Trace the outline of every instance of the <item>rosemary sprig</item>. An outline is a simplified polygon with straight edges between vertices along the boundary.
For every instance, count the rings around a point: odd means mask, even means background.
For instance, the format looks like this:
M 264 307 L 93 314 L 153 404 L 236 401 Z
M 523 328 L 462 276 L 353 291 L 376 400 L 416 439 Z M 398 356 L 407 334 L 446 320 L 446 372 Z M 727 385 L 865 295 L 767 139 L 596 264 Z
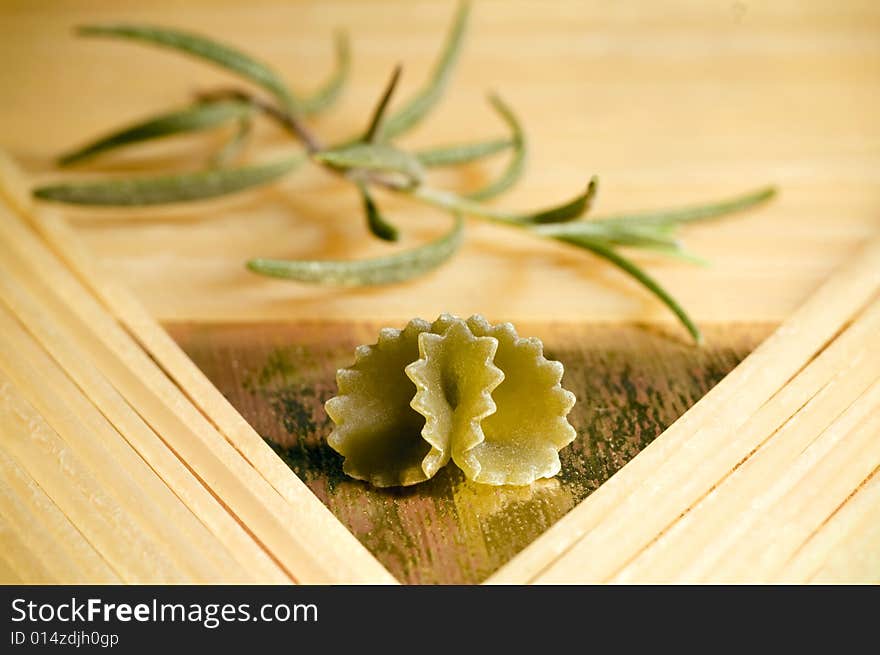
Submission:
M 434 269 L 451 257 L 459 249 L 463 235 L 463 220 L 458 214 L 452 229 L 437 240 L 416 248 L 399 252 L 392 255 L 378 258 L 358 260 L 297 260 L 253 259 L 247 262 L 248 269 L 264 275 L 320 284 L 350 286 L 381 285 L 405 281 Z
M 405 180 L 398 184 L 402 187 L 417 187 L 424 178 L 424 170 L 416 157 L 405 151 L 385 143 L 355 143 L 355 144 L 319 151 L 313 155 L 313 159 L 318 162 L 343 171 L 357 170 L 398 174 Z
M 566 202 L 533 211 L 512 211 L 484 203 L 514 186 L 524 171 L 529 144 L 515 112 L 497 95 L 490 96 L 490 102 L 510 130 L 509 137 L 409 151 L 392 141 L 422 121 L 441 99 L 459 57 L 469 14 L 469 2 L 461 2 L 441 53 L 430 76 L 418 92 L 394 112 L 389 110 L 401 69 L 397 66 L 361 134 L 330 146 L 312 130 L 304 117 L 325 110 L 339 95 L 351 70 L 348 40 L 341 32 L 336 38 L 336 66 L 328 79 L 311 95 L 296 94 L 274 69 L 238 50 L 200 35 L 161 27 L 137 25 L 88 26 L 79 30 L 82 35 L 129 39 L 173 49 L 225 68 L 270 93 L 271 100 L 236 87 L 198 93 L 198 104 L 129 125 L 62 157 L 63 166 L 134 143 L 238 123 L 238 129 L 224 147 L 212 157 L 206 169 L 189 173 L 54 184 L 33 190 L 38 199 L 74 204 L 132 206 L 197 201 L 275 182 L 307 161 L 337 173 L 357 187 L 370 233 L 384 241 L 397 241 L 400 231 L 384 217 L 371 192 L 375 185 L 449 212 L 456 218 L 452 229 L 435 241 L 383 257 L 353 261 L 253 259 L 247 262 L 248 269 L 260 274 L 305 282 L 344 285 L 372 285 L 399 282 L 421 275 L 448 260 L 461 245 L 465 214 L 584 249 L 619 268 L 665 304 L 698 342 L 700 331 L 679 303 L 658 282 L 622 253 L 621 249 L 642 249 L 690 262 L 703 263 L 683 248 L 675 233 L 683 225 L 751 208 L 770 199 L 776 191 L 769 187 L 723 201 L 675 209 L 629 213 L 582 221 L 596 199 L 597 179 L 594 175 L 584 190 Z M 258 115 L 273 120 L 304 146 L 306 152 L 269 163 L 227 167 L 246 145 L 252 122 Z M 465 194 L 428 185 L 426 169 L 470 163 L 510 149 L 509 161 L 500 176 L 481 189 Z
M 223 147 L 212 156 L 210 162 L 213 167 L 223 167 L 229 165 L 241 152 L 246 147 L 248 139 L 253 128 L 253 121 L 251 115 L 248 114 L 239 119 L 238 126 L 234 134 L 223 146 Z
M 78 33 L 83 36 L 108 37 L 131 39 L 180 51 L 201 58 L 227 70 L 234 72 L 264 88 L 277 98 L 286 110 L 296 113 L 302 112 L 302 101 L 294 95 L 278 74 L 267 65 L 232 47 L 193 33 L 164 27 L 126 24 L 99 26 L 94 25 L 80 27 Z
M 360 182 L 358 186 L 361 195 L 367 220 L 368 227 L 373 235 L 380 239 L 388 241 L 397 241 L 399 238 L 399 231 L 382 216 L 366 184 Z
M 768 186 L 729 199 L 680 208 L 661 210 L 651 210 L 629 213 L 606 217 L 602 220 L 624 224 L 635 224 L 661 226 L 677 225 L 711 219 L 748 209 L 772 199 L 776 193 L 776 188 Z
M 300 101 L 301 110 L 306 115 L 317 114 L 333 105 L 340 95 L 350 74 L 351 61 L 349 40 L 347 34 L 343 32 L 337 32 L 335 39 L 336 67 L 326 82 L 320 86 L 316 92 Z
M 411 192 L 412 196 L 428 204 L 441 208 L 492 220 L 496 222 L 523 225 L 529 225 L 569 221 L 579 218 L 589 210 L 597 190 L 598 179 L 594 176 L 590 181 L 585 191 L 569 201 L 553 207 L 526 212 L 513 212 L 489 207 L 452 192 L 434 189 L 426 186 L 415 187 Z
M 506 168 L 499 178 L 482 189 L 467 194 L 468 199 L 483 201 L 499 195 L 511 188 L 518 180 L 524 171 L 527 154 L 527 142 L 522 127 L 510 107 L 498 96 L 498 95 L 492 94 L 489 101 L 508 126 L 511 132 L 511 145 L 513 152 Z
M 246 118 L 253 112 L 253 108 L 247 104 L 235 101 L 224 101 L 213 103 L 203 103 L 180 110 L 162 114 L 131 125 L 92 142 L 83 147 L 61 156 L 58 160 L 59 165 L 66 166 L 83 161 L 115 149 L 141 142 L 184 133 L 188 133 L 210 129 L 229 122 Z
M 202 200 L 225 195 L 268 183 L 281 178 L 305 162 L 304 156 L 297 155 L 270 163 L 233 168 L 215 169 L 183 174 L 108 180 L 82 183 L 65 183 L 41 187 L 34 191 L 34 196 L 43 200 L 70 204 L 100 206 L 138 206 Z
M 396 88 L 400 78 L 402 70 L 401 66 L 397 65 L 394 70 L 385 90 L 382 95 L 374 111 L 369 125 L 362 139 L 365 143 L 372 143 L 378 140 L 385 117 L 388 106 Z
M 460 144 L 449 146 L 429 148 L 416 151 L 414 154 L 423 166 L 428 167 L 453 166 L 471 162 L 499 153 L 513 146 L 513 140 L 505 138 L 501 138 L 481 142 Z
M 618 253 L 601 241 L 587 238 L 563 237 L 559 239 L 590 251 L 614 265 L 635 279 L 665 304 L 680 320 L 694 340 L 699 344 L 703 339 L 702 334 L 699 329 L 679 303 L 655 280 L 631 261 Z
M 460 2 L 457 12 L 443 50 L 426 85 L 400 109 L 393 114 L 385 123 L 379 136 L 380 140 L 390 140 L 409 130 L 417 124 L 432 110 L 444 93 L 460 54 L 470 10 L 469 2 Z

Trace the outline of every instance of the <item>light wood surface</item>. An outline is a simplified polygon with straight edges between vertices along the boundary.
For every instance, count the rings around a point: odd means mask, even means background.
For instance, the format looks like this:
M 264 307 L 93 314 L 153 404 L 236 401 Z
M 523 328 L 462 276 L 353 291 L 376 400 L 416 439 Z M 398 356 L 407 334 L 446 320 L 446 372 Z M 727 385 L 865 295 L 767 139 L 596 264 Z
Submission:
M 499 205 L 530 208 L 571 197 L 594 172 L 603 182 L 598 213 L 696 203 L 775 183 L 780 199 L 747 215 L 687 230 L 688 247 L 714 262 L 706 269 L 639 257 L 701 322 L 786 321 L 758 350 L 644 451 L 500 570 L 494 582 L 878 580 L 878 380 L 876 333 L 880 250 L 880 5 L 874 2 L 520 2 L 476 1 L 472 31 L 461 67 L 440 110 L 405 142 L 420 145 L 499 135 L 501 129 L 484 100 L 486 90 L 499 90 L 522 116 L 533 144 L 529 175 Z M 32 211 L 22 183 L 5 161 L 0 169 L 0 304 L 5 332 L 23 348 L 0 352 L 0 581 L 185 581 L 209 578 L 228 554 L 200 563 L 178 549 L 183 533 L 223 544 L 247 580 L 317 582 L 390 581 L 390 576 L 272 454 L 154 321 L 402 320 L 446 311 L 522 321 L 668 321 L 667 310 L 621 274 L 579 252 L 473 221 L 458 259 L 421 280 L 384 289 L 334 290 L 258 278 L 242 268 L 251 256 L 360 257 L 392 251 L 368 239 L 355 194 L 326 174 L 309 169 L 270 189 L 186 208 L 142 211 Z M 0 3 L 0 141 L 36 180 L 52 178 L 51 157 L 113 126 L 186 101 L 193 92 L 230 79 L 203 65 L 130 44 L 75 40 L 69 28 L 85 21 L 139 20 L 195 28 L 250 50 L 308 89 L 330 69 L 330 36 L 337 25 L 351 28 L 355 58 L 352 84 L 340 105 L 315 123 L 324 134 L 346 135 L 361 126 L 393 63 L 405 63 L 404 93 L 416 87 L 429 69 L 455 5 L 450 2 L 345 1 L 317 2 L 11 2 Z M 130 511 L 130 483 L 91 471 L 113 452 L 83 442 L 77 429 L 88 423 L 111 439 L 142 487 L 186 519 L 173 530 L 158 527 L 152 514 Z M 127 171 L 145 170 L 138 156 L 176 168 L 199 167 L 220 138 L 203 137 L 133 152 L 116 160 Z M 422 242 L 448 223 L 442 214 L 382 195 L 383 208 L 406 231 L 402 247 Z M 48 380 L 68 398 L 62 408 L 21 367 L 26 349 L 37 349 Z M 440 184 L 475 186 L 504 163 L 500 160 L 437 177 Z M 80 536 L 41 557 L 33 545 L 72 532 Z M 257 141 L 272 149 L 282 136 L 267 127 Z
M 197 389 L 180 389 L 157 361 L 167 361 L 168 348 L 157 351 L 155 360 L 127 330 L 132 321 L 141 323 L 138 334 L 162 331 L 155 321 L 143 318 L 136 301 L 100 278 L 94 281 L 87 261 L 73 267 L 57 255 L 76 263 L 83 250 L 75 233 L 60 241 L 52 225 L 53 213 L 29 206 L 25 181 L 5 154 L 0 153 L 0 260 L 0 301 L 85 395 L 190 508 L 219 541 L 213 548 L 228 549 L 245 569 L 247 580 L 266 582 L 388 582 L 392 578 L 358 542 L 337 523 L 333 532 L 326 508 L 287 470 L 288 486 L 299 490 L 299 497 L 284 497 L 238 450 L 236 439 L 242 433 L 235 424 L 231 429 L 219 407 L 222 397 L 207 403 Z M 57 435 L 47 417 L 57 417 L 57 399 L 44 388 L 30 390 L 40 398 L 42 412 L 30 406 L 19 388 L 0 373 L 0 445 L 33 466 L 40 485 L 51 485 L 49 493 L 75 523 L 84 522 L 93 536 L 102 539 L 100 549 L 118 557 L 113 566 L 128 581 L 166 580 L 191 581 L 196 578 L 164 563 L 177 550 L 165 534 L 160 547 L 153 568 L 134 568 L 115 551 L 138 538 L 144 541 L 140 554 L 149 556 L 150 535 L 132 524 L 139 512 L 117 509 L 110 514 L 121 526 L 116 532 L 108 528 L 109 519 L 101 523 L 101 512 L 90 513 L 63 492 L 68 486 L 81 496 L 85 487 L 96 499 L 108 495 L 96 508 L 112 505 L 118 484 L 96 481 L 84 466 L 74 467 L 75 457 Z M 120 308 L 94 291 L 106 289 L 128 318 L 119 318 Z M 227 569 L 213 579 L 235 578 L 235 572 Z M 165 507 L 166 518 L 180 508 Z M 199 550 L 193 539 L 187 547 Z
M 614 580 L 643 581 L 765 582 L 778 574 L 842 506 L 851 501 L 880 467 L 877 412 L 880 389 L 880 368 L 877 363 L 876 325 L 880 312 L 880 237 L 873 239 L 851 263 L 841 269 L 732 372 L 624 468 L 495 574 L 493 582 L 590 583 Z M 860 504 L 863 517 L 880 515 L 880 507 Z M 826 539 L 825 557 L 839 549 Z M 814 414 L 815 404 L 833 405 Z M 839 527 L 830 528 L 840 538 Z
M 770 205 L 738 218 L 687 230 L 687 245 L 713 262 L 708 269 L 640 257 L 701 321 L 781 321 L 880 225 L 880 4 L 869 1 L 735 2 L 730 0 L 645 2 L 562 1 L 524 2 L 477 0 L 461 65 L 439 110 L 404 143 L 420 145 L 499 135 L 503 131 L 484 99 L 488 89 L 502 93 L 522 117 L 533 145 L 527 177 L 499 205 L 528 208 L 571 197 L 594 172 L 603 180 L 597 213 L 683 204 L 727 196 L 768 183 L 778 184 L 781 196 Z M 628 279 L 587 254 L 472 221 L 463 252 L 451 264 L 419 281 L 379 290 L 333 290 L 256 277 L 241 266 L 250 256 L 361 257 L 393 250 L 367 237 L 356 195 L 340 181 L 306 169 L 271 190 L 187 210 L 141 212 L 137 220 L 118 212 L 75 211 L 76 225 L 90 246 L 160 319 L 372 318 L 400 320 L 447 311 L 515 319 L 638 320 L 667 319 L 666 310 Z M 323 134 L 345 135 L 360 127 L 395 61 L 405 64 L 401 98 L 427 75 L 455 6 L 452 2 L 351 1 L 307 2 L 136 2 L 132 0 L 36 3 L 6 0 L 0 8 L 0 72 L 5 99 L 0 108 L 0 142 L 34 171 L 46 170 L 48 158 L 115 125 L 185 102 L 194 90 L 230 79 L 207 66 L 135 44 L 75 39 L 69 28 L 86 21 L 144 20 L 196 29 L 243 47 L 279 68 L 298 89 L 313 88 L 330 67 L 332 30 L 345 26 L 352 34 L 354 61 L 351 85 L 338 105 L 315 124 Z M 405 230 L 404 246 L 424 241 L 447 223 L 445 216 L 403 200 L 382 198 L 385 209 Z M 177 152 L 174 165 L 198 166 L 211 139 L 151 151 L 155 158 Z M 504 164 L 501 159 L 439 181 L 473 186 Z M 277 141 L 281 137 L 270 129 L 262 138 Z

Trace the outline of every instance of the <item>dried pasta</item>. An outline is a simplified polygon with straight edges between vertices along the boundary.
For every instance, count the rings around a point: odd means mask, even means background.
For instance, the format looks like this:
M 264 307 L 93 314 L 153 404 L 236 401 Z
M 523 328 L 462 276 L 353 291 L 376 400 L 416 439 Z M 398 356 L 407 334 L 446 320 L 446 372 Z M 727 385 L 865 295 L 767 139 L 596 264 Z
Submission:
M 358 346 L 354 365 L 337 371 L 338 395 L 326 402 L 326 410 L 335 425 L 327 443 L 345 458 L 343 468 L 348 475 L 380 487 L 407 486 L 428 480 L 451 461 L 472 481 L 492 485 L 524 485 L 556 475 L 560 469 L 559 450 L 571 443 L 577 434 L 566 418 L 575 401 L 575 395 L 561 387 L 563 364 L 545 358 L 539 338 L 520 338 L 510 323 L 492 325 L 477 314 L 466 320 L 445 313 L 432 323 L 415 318 L 403 329 L 381 329 L 377 344 Z

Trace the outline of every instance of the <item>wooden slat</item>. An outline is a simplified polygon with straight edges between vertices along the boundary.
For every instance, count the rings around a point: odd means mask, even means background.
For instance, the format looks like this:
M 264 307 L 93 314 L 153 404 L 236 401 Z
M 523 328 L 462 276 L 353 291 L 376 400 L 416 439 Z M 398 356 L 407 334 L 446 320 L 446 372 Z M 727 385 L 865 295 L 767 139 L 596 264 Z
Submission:
M 0 191 L 33 226 L 79 278 L 104 304 L 139 343 L 176 383 L 186 396 L 199 408 L 215 427 L 250 463 L 288 504 L 292 522 L 313 551 L 321 553 L 327 569 L 318 580 L 348 582 L 355 581 L 345 575 L 365 576 L 363 581 L 394 582 L 393 578 L 292 472 L 145 310 L 129 291 L 117 283 L 112 275 L 100 268 L 82 245 L 81 240 L 58 213 L 34 207 L 27 195 L 28 186 L 12 160 L 0 151 Z
M 18 283 L 41 300 L 41 307 L 31 306 L 18 294 L 9 301 L 22 321 L 32 330 L 41 329 L 44 333 L 38 337 L 48 350 L 47 335 L 59 330 L 90 358 L 129 402 L 169 445 L 223 501 L 297 580 L 311 582 L 394 581 L 387 571 L 359 545 L 356 549 L 344 541 L 339 545 L 332 539 L 322 538 L 321 528 L 329 525 L 328 519 L 309 532 L 308 516 L 296 511 L 217 431 L 168 378 L 154 362 L 25 227 L 13 220 L 1 230 L 7 234 L 8 245 L 18 256 L 10 256 L 10 267 L 15 269 Z M 300 505 L 321 507 L 313 513 L 320 518 L 326 517 L 326 509 L 313 497 L 303 499 Z M 51 279 L 51 288 L 36 278 Z M 52 316 L 51 325 L 46 318 L 47 313 Z M 323 539 L 316 547 L 315 539 Z
M 880 477 L 876 471 L 871 479 L 853 498 L 858 500 L 853 506 L 852 515 L 860 517 L 859 527 L 850 534 L 833 548 L 825 561 L 811 577 L 809 581 L 819 583 L 880 583 Z
M 54 572 L 54 580 L 59 583 L 94 584 L 119 583 L 120 579 L 102 556 L 25 470 L 7 453 L 0 449 L 0 484 L 7 493 L 14 496 L 16 501 L 23 506 L 29 519 L 29 525 L 39 526 L 40 538 L 39 552 L 45 552 L 50 555 L 44 559 Z M 68 560 L 74 563 L 73 568 L 69 570 L 58 567 L 57 562 Z M 53 553 L 60 548 L 66 554 L 66 558 L 57 556 Z
M 758 445 L 736 440 L 739 428 L 804 366 L 875 293 L 880 285 L 880 238 L 866 245 L 862 253 L 827 281 L 808 301 L 738 367 L 628 465 L 495 575 L 491 582 L 520 582 L 530 580 L 566 582 L 600 581 L 610 577 L 688 509 Z M 782 399 L 769 412 L 777 426 L 801 406 L 791 399 Z
M 15 585 L 24 583 L 19 572 L 16 568 L 16 566 L 6 559 L 4 553 L 0 552 L 0 585 Z M 3 521 L 2 517 L 0 517 L 0 535 L 4 534 L 7 528 Z
M 3 579 L 5 584 L 53 584 L 57 582 L 45 565 L 27 546 L 16 532 L 15 527 L 4 515 L 0 515 L 0 569 L 8 570 Z M 10 576 L 7 583 L 5 579 L 6 575 Z
M 124 581 L 140 583 L 180 583 L 188 580 L 162 551 L 161 546 L 144 534 L 112 497 L 108 496 L 89 471 L 45 421 L 23 397 L 5 374 L 0 373 L 0 446 L 20 463 L 47 493 L 58 506 L 95 546 Z
M 614 579 L 618 581 L 658 582 L 675 580 L 688 581 L 696 577 L 695 561 L 705 562 L 704 571 L 712 566 L 708 554 L 720 548 L 726 534 L 744 530 L 746 522 L 742 515 L 757 511 L 756 505 L 781 472 L 791 465 L 808 446 L 875 381 L 880 373 L 875 362 L 880 361 L 880 341 L 872 338 L 880 329 L 880 300 L 876 300 L 864 314 L 739 429 L 737 439 L 759 444 L 758 449 L 654 542 L 631 562 Z M 778 413 L 776 406 L 786 398 L 786 406 L 798 408 L 777 431 L 774 427 Z
M 18 386 L 26 400 L 31 403 L 90 469 L 102 486 L 118 500 L 125 511 L 159 542 L 165 545 L 169 556 L 176 561 L 192 582 L 245 582 L 248 578 L 244 570 L 229 554 L 225 545 L 211 534 L 148 466 L 41 348 L 30 338 L 4 307 L 0 304 L 0 331 L 5 335 L 0 347 L 0 367 Z
M 875 2 L 819 0 L 794 9 L 787 3 L 750 3 L 747 11 L 721 3 L 674 2 L 633 11 L 630 3 L 558 0 L 549 12 L 542 4 L 480 2 L 465 64 L 457 73 L 454 96 L 415 139 L 421 143 L 467 139 L 498 129 L 491 112 L 474 110 L 483 97 L 486 65 L 493 69 L 496 86 L 517 91 L 513 101 L 536 145 L 530 179 L 504 203 L 536 206 L 571 193 L 595 164 L 606 183 L 603 209 L 657 206 L 730 193 L 731 180 L 780 183 L 783 196 L 771 208 L 744 219 L 688 231 L 689 243 L 716 264 L 698 275 L 681 265 L 651 267 L 699 319 L 746 320 L 784 318 L 876 225 L 880 123 L 874 110 L 880 89 L 876 84 L 878 10 Z M 554 314 L 555 318 L 648 319 L 666 316 L 663 309 L 617 273 L 556 245 L 538 244 L 488 225 L 473 229 L 457 264 L 390 294 L 366 289 L 333 294 L 252 276 L 240 264 L 250 255 L 360 256 L 369 254 L 350 221 L 357 199 L 335 182 L 304 170 L 297 195 L 270 192 L 221 206 L 219 220 L 194 220 L 187 210 L 172 209 L 165 220 L 113 221 L 90 214 L 78 224 L 96 255 L 114 260 L 114 272 L 134 287 L 155 317 L 247 320 L 309 316 L 407 318 L 437 306 L 464 314 L 477 310 L 516 319 Z M 173 4 L 176 25 L 196 28 L 255 51 L 296 82 L 310 84 L 295 64 L 304 56 L 329 64 L 327 37 L 334 26 L 358 24 L 359 72 L 342 106 L 320 122 L 329 135 L 348 132 L 396 59 L 406 59 L 412 86 L 431 65 L 449 9 L 438 4 L 336 1 L 315 6 L 268 1 L 257 12 L 227 4 L 198 3 L 184 10 L 167 0 L 144 7 L 133 0 L 102 0 L 84 5 L 63 0 L 53 11 L 16 4 L 4 9 L 0 43 L 11 84 L 0 127 L 4 141 L 41 168 L 63 145 L 161 107 L 168 97 L 186 98 L 193 85 L 228 81 L 216 72 L 180 58 L 114 44 L 88 44 L 56 37 L 72 23 L 137 16 L 158 21 Z M 644 468 L 637 462 L 577 519 L 562 524 L 547 543 L 551 560 L 613 512 L 638 487 L 666 481 L 648 475 L 727 429 L 712 425 L 692 441 L 657 446 Z M 808 347 L 785 356 L 777 341 L 779 359 L 766 357 L 749 369 L 754 378 L 731 383 L 714 396 L 720 423 L 740 426 L 757 407 L 732 408 L 754 388 L 767 399 L 810 358 Z M 189 391 L 188 372 L 164 354 L 162 366 L 287 503 L 304 491 L 288 480 L 274 477 L 262 453 L 247 444 L 202 396 Z M 637 532 L 629 558 L 663 531 L 672 510 Z M 878 544 L 867 526 L 855 527 L 833 552 Z M 401 203 L 390 203 L 422 238 L 419 222 L 432 217 Z M 85 75 L 110 54 L 120 58 L 107 76 Z M 783 359 L 788 372 L 772 385 L 761 369 L 774 369 Z M 845 569 L 844 559 L 830 557 L 815 576 Z M 116 93 L 121 79 L 133 71 L 145 72 L 125 93 Z M 508 56 L 525 38 L 532 44 L 529 58 Z M 111 312 L 135 334 L 136 315 L 119 316 L 118 305 Z M 136 338 L 155 356 L 163 350 L 139 333 Z M 464 173 L 465 184 L 480 184 L 481 169 Z M 643 512 L 650 517 L 652 494 L 642 491 Z M 547 563 L 542 554 L 536 568 L 523 567 L 530 578 Z M 621 562 L 596 560 L 596 566 L 616 570 Z M 297 234 L 297 244 L 277 238 L 279 234 Z M 222 520 L 205 519 L 219 535 Z M 727 79 L 720 104 L 718 78 Z M 173 485 L 177 494 L 186 495 L 185 485 Z M 785 335 L 801 345 L 801 333 Z M 487 287 L 468 286 L 478 277 Z M 389 28 L 388 14 L 400 19 Z
M 166 446 L 126 400 L 113 386 L 102 370 L 91 361 L 77 339 L 98 340 L 87 325 L 80 324 L 75 328 L 64 329 L 61 322 L 52 316 L 52 312 L 33 296 L 33 288 L 43 301 L 52 297 L 51 292 L 19 267 L 17 280 L 9 276 L 13 266 L 22 264 L 20 255 L 9 249 L 8 232 L 17 225 L 13 220 L 0 221 L 0 247 L 5 253 L 6 270 L 0 278 L 0 297 L 27 327 L 41 344 L 126 438 L 132 439 L 132 445 L 176 493 L 229 548 L 234 555 L 252 575 L 263 581 L 281 582 L 288 579 L 261 548 Z M 42 245 L 31 237 L 29 253 L 38 256 Z M 53 281 L 63 285 L 64 271 L 57 271 Z M 51 259 L 43 261 L 52 265 Z
M 775 502 L 758 504 L 764 510 L 756 515 L 749 528 L 727 546 L 716 564 L 709 569 L 702 579 L 708 582 L 752 582 L 770 579 L 811 535 L 862 483 L 880 463 L 880 378 L 800 456 L 797 462 L 781 474 L 773 486 L 790 489 Z
M 798 550 L 773 579 L 777 582 L 792 584 L 801 584 L 809 582 L 822 575 L 831 576 L 827 581 L 834 582 L 880 582 L 880 543 L 863 548 L 857 546 L 861 536 L 869 527 L 880 524 L 880 468 L 877 468 L 866 482 L 849 498 L 834 513 Z M 839 574 L 850 576 L 845 579 L 834 579 L 834 567 L 829 565 L 839 559 L 846 561 L 846 571 Z M 873 565 L 868 561 L 873 557 Z
M 66 581 L 85 583 L 81 569 L 62 544 L 55 540 L 43 524 L 44 517 L 32 514 L 22 500 L 17 497 L 12 488 L 0 478 L 0 518 L 17 537 L 24 548 L 44 565 L 48 578 L 53 582 L 58 583 Z

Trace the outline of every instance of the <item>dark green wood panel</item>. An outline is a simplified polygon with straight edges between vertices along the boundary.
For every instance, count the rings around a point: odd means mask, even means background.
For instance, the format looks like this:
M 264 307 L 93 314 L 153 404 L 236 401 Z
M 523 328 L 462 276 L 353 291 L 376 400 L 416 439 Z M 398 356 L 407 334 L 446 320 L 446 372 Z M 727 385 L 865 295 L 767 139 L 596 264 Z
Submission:
M 335 370 L 351 363 L 356 345 L 375 342 L 380 325 L 301 322 L 288 324 L 170 325 L 168 330 L 201 369 L 308 486 L 396 577 L 407 583 L 473 583 L 482 581 L 608 479 L 739 363 L 768 333 L 772 325 L 708 326 L 707 345 L 699 349 L 659 331 L 620 325 L 518 324 L 520 335 L 542 337 L 548 357 L 562 361 L 566 372 L 562 383 L 579 398 L 569 418 L 579 434 L 575 442 L 561 453 L 562 471 L 557 478 L 540 481 L 529 487 L 488 487 L 467 481 L 452 464 L 428 482 L 405 489 L 380 490 L 344 476 L 340 457 L 325 444 L 331 426 L 322 407 L 325 400 L 335 394 Z

